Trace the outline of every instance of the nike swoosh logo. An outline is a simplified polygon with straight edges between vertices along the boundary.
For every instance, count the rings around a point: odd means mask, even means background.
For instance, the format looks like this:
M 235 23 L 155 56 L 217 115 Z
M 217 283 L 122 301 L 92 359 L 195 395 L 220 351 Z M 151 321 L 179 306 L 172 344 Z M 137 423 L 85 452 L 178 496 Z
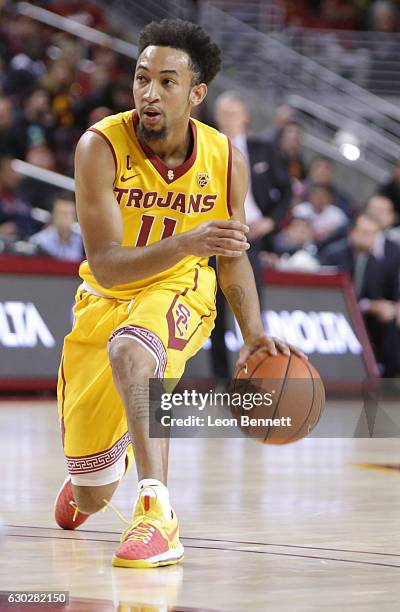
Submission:
M 178 530 L 178 524 L 173 531 L 169 534 L 167 534 L 168 539 L 171 543 L 172 542 Z
M 130 180 L 140 175 L 138 174 L 133 175 L 128 177 L 121 176 L 121 182 L 125 182 Z

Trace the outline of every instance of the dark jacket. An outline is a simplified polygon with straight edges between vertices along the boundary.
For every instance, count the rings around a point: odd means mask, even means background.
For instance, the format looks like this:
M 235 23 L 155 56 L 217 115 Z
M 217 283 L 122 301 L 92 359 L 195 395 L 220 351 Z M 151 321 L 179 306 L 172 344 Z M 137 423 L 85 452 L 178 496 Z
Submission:
M 253 137 L 248 137 L 247 141 L 251 178 L 252 192 L 256 203 L 264 215 L 272 218 L 278 226 L 284 217 L 291 201 L 292 193 L 291 180 L 289 175 L 287 162 L 276 144 L 270 141 L 260 139 Z
M 369 257 L 366 266 L 363 283 L 360 293 L 359 298 L 366 298 L 375 300 L 382 299 L 397 301 L 400 295 L 399 286 L 400 254 L 400 248 L 393 242 L 386 238 L 384 249 L 384 257 L 377 259 L 372 253 Z M 340 271 L 348 272 L 352 278 L 353 276 L 356 258 L 356 253 L 347 238 L 329 245 L 322 253 L 320 257 L 320 261 L 322 265 L 333 265 L 338 267 Z
M 391 179 L 379 187 L 378 191 L 379 195 L 382 195 L 389 198 L 393 203 L 397 216 L 397 225 L 400 225 L 400 184 L 394 180 Z

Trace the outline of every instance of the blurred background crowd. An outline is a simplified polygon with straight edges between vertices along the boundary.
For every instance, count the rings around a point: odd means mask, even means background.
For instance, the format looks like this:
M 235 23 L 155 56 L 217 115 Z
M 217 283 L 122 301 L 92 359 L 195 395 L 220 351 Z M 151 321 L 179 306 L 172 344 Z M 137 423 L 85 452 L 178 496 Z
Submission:
M 400 4 L 397 0 L 393 2 L 366 0 L 307 0 L 298 2 L 294 0 L 283 0 L 285 23 L 289 26 L 302 26 L 312 28 L 340 29 L 353 30 L 371 30 L 385 32 L 396 32 L 400 28 L 398 10 Z
M 400 322 L 399 281 L 400 259 L 400 162 L 393 156 L 382 179 L 373 181 L 366 189 L 354 188 L 354 183 L 344 181 L 338 161 L 328 154 L 312 153 L 305 147 L 309 126 L 304 113 L 281 97 L 274 106 L 269 102 L 269 121 L 261 124 L 259 116 L 253 117 L 253 105 L 242 90 L 220 86 L 198 112 L 198 118 L 216 127 L 230 137 L 248 161 L 250 184 L 245 204 L 251 245 L 250 256 L 261 297 L 262 267 L 314 271 L 324 266 L 347 272 L 351 277 L 383 374 L 393 376 L 400 372 L 399 326 Z M 73 177 L 73 154 L 78 139 L 86 128 L 107 115 L 133 108 L 131 88 L 134 61 L 105 44 L 96 44 L 19 12 L 16 3 L 0 0 L 0 252 L 30 255 L 39 254 L 79 262 L 84 256 L 72 191 L 22 172 L 14 160 L 22 160 L 34 167 L 66 177 Z M 283 27 L 286 36 L 313 28 L 320 30 L 361 30 L 392 34 L 396 43 L 400 25 L 400 1 L 306 0 L 302 2 L 283 0 L 279 2 L 265 1 L 265 13 L 276 17 L 270 30 Z M 109 7 L 118 9 L 118 3 L 66 0 L 31 3 L 91 28 L 127 39 L 123 23 L 110 16 Z M 262 2 L 239 3 L 232 0 L 228 4 L 232 18 L 262 29 Z M 179 16 L 196 18 L 202 7 L 200 2 L 181 2 Z M 227 373 L 217 343 L 216 369 L 223 378 Z M 220 322 L 215 335 L 223 328 L 224 305 L 220 295 Z M 214 4 L 220 9 L 227 8 L 221 0 Z M 256 7 L 258 21 L 252 24 Z

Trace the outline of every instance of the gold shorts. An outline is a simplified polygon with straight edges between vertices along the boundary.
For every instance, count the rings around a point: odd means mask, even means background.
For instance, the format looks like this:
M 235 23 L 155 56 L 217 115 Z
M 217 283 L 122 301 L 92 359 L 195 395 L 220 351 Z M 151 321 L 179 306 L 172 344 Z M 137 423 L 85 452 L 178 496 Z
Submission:
M 213 268 L 198 266 L 184 275 L 172 277 L 167 281 L 146 287 L 130 301 L 122 302 L 115 299 L 94 295 L 82 285 L 77 290 L 72 331 L 65 338 L 58 380 L 58 402 L 64 450 L 73 483 L 84 485 L 101 485 L 116 481 L 122 477 L 125 467 L 125 458 L 132 459 L 132 451 L 124 408 L 120 397 L 114 385 L 108 354 L 108 346 L 117 338 L 124 337 L 133 339 L 147 349 L 155 357 L 155 377 L 178 380 L 183 374 L 187 360 L 196 354 L 209 336 L 214 326 L 216 278 Z

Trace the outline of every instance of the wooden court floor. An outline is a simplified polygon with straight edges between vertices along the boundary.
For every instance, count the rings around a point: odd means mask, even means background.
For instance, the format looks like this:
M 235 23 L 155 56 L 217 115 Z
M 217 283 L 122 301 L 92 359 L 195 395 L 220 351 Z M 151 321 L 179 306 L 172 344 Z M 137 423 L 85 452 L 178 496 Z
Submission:
M 181 522 L 181 533 L 186 555 L 183 565 L 149 570 L 112 569 L 110 561 L 124 526 L 112 511 L 97 514 L 76 532 L 65 532 L 56 528 L 52 514 L 54 496 L 66 475 L 54 401 L 2 401 L 0 405 L 0 449 L 1 515 L 6 526 L 0 544 L 0 590 L 44 590 L 69 591 L 71 600 L 70 611 L 108 611 L 163 612 L 167 610 L 260 611 L 328 611 L 391 612 L 400 608 L 400 470 L 383 471 L 360 468 L 356 463 L 400 464 L 400 446 L 396 439 L 310 439 L 285 447 L 265 447 L 250 440 L 182 439 L 172 441 L 169 484 L 172 500 Z M 136 488 L 136 477 L 133 469 L 112 500 L 125 515 L 129 515 Z

